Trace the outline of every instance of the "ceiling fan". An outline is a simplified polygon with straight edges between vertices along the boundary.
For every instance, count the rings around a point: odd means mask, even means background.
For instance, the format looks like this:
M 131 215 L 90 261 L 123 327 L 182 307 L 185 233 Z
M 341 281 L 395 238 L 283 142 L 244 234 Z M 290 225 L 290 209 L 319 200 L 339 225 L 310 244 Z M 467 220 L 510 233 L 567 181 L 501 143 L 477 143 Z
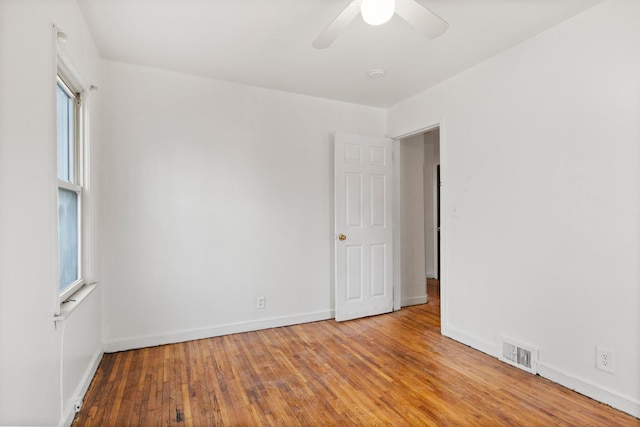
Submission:
M 448 23 L 431 11 L 422 6 L 415 0 L 352 0 L 345 8 L 315 40 L 312 44 L 316 49 L 323 49 L 329 47 L 353 20 L 361 13 L 366 23 L 373 25 L 378 25 L 386 22 L 392 17 L 394 13 L 398 15 L 415 28 L 430 38 L 435 38 L 443 34 L 448 27 Z

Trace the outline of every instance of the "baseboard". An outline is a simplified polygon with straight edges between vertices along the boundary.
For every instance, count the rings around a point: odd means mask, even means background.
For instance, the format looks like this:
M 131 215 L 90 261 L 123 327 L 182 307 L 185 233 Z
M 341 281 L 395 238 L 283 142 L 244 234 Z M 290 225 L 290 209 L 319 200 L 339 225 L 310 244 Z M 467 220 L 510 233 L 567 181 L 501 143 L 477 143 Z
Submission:
M 539 375 L 565 387 L 626 413 L 640 419 L 640 400 L 634 399 L 628 397 L 594 384 L 587 380 L 581 379 L 566 373 L 558 369 L 538 362 L 538 371 Z
M 79 398 L 83 399 L 98 368 L 100 362 L 104 353 L 101 347 L 94 355 L 83 377 L 74 394 L 69 406 L 64 413 L 61 426 L 67 427 L 71 426 L 75 416 L 75 400 Z
M 238 333 L 246 332 L 318 321 L 335 318 L 335 314 L 334 310 L 323 311 L 244 322 L 233 323 L 197 329 L 179 331 L 163 334 L 130 338 L 105 342 L 104 351 L 108 353 L 188 341 Z
M 640 418 L 640 401 L 627 397 L 566 373 L 558 369 L 544 364 L 538 361 L 538 374 L 547 379 L 564 387 L 568 388 L 637 418 Z M 498 357 L 498 349 L 493 343 L 470 336 L 453 327 L 443 325 L 441 328 L 442 335 L 446 336 L 493 357 Z
M 405 298 L 402 298 L 401 303 L 401 307 L 404 307 L 414 305 L 423 304 L 427 303 L 427 295 L 423 295 L 421 296 Z
M 448 337 L 491 356 L 497 358 L 498 355 L 496 347 L 493 343 L 470 336 L 455 328 L 447 325 L 441 325 L 441 334 Z

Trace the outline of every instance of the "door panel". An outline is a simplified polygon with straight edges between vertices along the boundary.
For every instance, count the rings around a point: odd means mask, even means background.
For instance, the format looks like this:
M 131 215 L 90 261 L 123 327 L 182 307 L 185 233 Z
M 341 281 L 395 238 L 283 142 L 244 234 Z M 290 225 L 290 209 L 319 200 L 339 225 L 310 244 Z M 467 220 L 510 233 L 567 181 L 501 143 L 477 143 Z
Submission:
M 385 227 L 385 203 L 386 199 L 385 195 L 386 187 L 386 180 L 384 175 L 370 175 L 370 190 L 371 206 L 370 210 L 371 214 L 370 227 Z
M 347 301 L 361 300 L 363 292 L 362 285 L 363 274 L 362 273 L 362 246 L 352 246 L 346 245 L 346 265 L 347 295 L 346 297 Z
M 386 252 L 386 246 L 383 244 L 375 244 L 370 246 L 371 260 L 371 296 L 376 297 L 385 296 L 386 290 L 385 264 Z
M 388 139 L 338 133 L 335 137 L 334 165 L 335 181 L 334 194 L 335 198 L 336 266 L 336 321 L 345 320 L 389 312 L 393 310 L 393 283 L 392 176 L 392 142 Z M 340 234 L 347 237 L 343 240 L 339 239 Z
M 345 174 L 346 184 L 346 218 L 346 222 L 348 227 L 360 227 L 362 224 L 362 174 L 350 173 Z

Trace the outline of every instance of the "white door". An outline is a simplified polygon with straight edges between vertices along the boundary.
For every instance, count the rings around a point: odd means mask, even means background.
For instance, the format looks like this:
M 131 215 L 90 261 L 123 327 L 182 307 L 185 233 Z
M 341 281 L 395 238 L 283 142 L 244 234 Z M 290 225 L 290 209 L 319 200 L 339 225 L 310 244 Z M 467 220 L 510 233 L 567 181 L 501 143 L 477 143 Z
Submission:
M 335 252 L 336 320 L 340 321 L 390 312 L 393 308 L 393 232 L 392 209 L 392 141 L 388 139 L 370 137 L 353 134 L 337 133 L 334 140 L 334 179 L 335 215 Z

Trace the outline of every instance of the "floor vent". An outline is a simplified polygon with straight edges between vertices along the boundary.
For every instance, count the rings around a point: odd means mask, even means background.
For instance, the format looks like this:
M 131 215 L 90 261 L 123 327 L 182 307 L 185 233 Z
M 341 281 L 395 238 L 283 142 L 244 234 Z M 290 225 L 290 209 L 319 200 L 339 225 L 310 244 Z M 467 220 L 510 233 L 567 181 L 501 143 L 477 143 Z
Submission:
M 530 346 L 524 345 L 513 340 L 501 336 L 501 350 L 499 359 L 507 363 L 531 373 L 537 374 L 538 350 Z

